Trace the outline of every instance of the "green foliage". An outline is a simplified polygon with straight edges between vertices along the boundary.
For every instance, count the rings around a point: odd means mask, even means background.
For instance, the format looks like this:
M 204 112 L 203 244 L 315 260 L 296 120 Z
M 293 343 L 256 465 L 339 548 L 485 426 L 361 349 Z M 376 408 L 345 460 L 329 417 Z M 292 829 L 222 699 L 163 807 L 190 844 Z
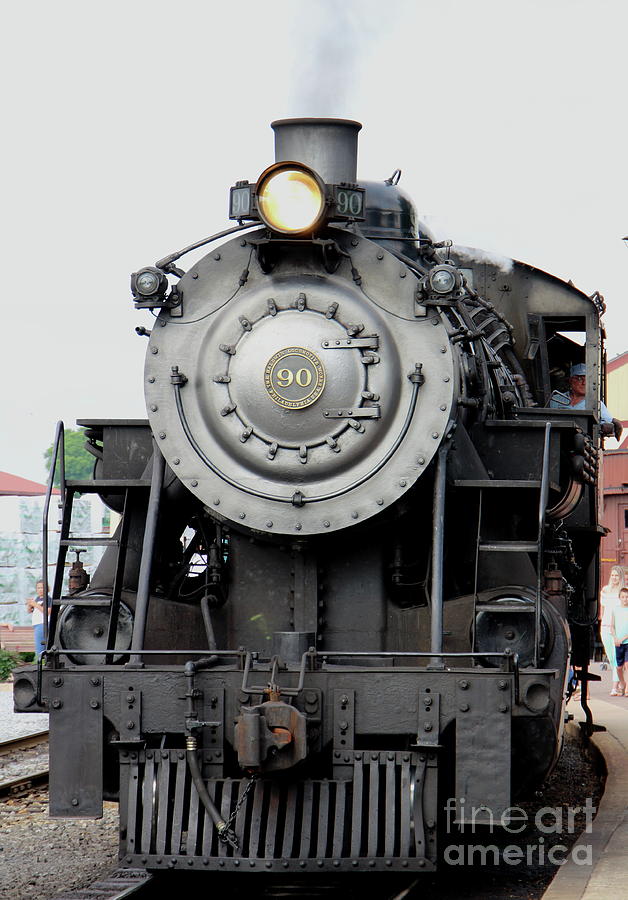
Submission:
M 22 663 L 19 653 L 0 649 L 0 682 L 6 681 L 14 668 L 15 668 Z
M 84 429 L 75 429 L 65 428 L 64 432 L 65 448 L 65 471 L 66 479 L 89 479 L 92 475 L 95 460 L 93 456 L 84 449 L 85 437 Z M 49 470 L 52 460 L 53 444 L 44 452 L 44 458 Z M 55 486 L 59 488 L 60 476 L 59 459 L 57 463 L 54 482 Z

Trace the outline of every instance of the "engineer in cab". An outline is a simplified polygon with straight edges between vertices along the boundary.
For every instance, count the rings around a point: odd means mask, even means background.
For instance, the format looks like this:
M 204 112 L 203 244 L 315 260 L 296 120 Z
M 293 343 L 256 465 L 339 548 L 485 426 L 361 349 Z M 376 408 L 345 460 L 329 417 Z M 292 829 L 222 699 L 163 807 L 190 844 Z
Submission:
M 554 391 L 550 397 L 550 408 L 575 409 L 584 409 L 586 393 L 586 364 L 578 363 L 570 367 L 569 388 L 567 392 Z M 611 416 L 605 404 L 601 402 L 601 428 L 603 436 L 614 434 L 617 441 L 621 440 L 622 426 L 619 421 Z

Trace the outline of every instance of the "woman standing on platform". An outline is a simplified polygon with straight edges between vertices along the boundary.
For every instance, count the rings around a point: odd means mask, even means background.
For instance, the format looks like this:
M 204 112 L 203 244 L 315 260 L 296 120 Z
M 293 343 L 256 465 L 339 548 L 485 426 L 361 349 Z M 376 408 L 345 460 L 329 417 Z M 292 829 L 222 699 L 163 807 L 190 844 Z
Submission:
M 624 680 L 618 672 L 616 659 L 615 644 L 611 628 L 613 610 L 620 605 L 619 592 L 624 586 L 624 574 L 622 566 L 613 566 L 610 573 L 608 584 L 602 588 L 600 599 L 600 634 L 606 655 L 610 664 L 613 684 L 610 694 L 614 696 L 620 696 L 624 694 L 625 686 Z
M 35 652 L 38 659 L 45 649 L 44 636 L 44 582 L 40 579 L 36 584 L 36 598 L 30 597 L 26 600 L 26 606 L 27 610 L 31 615 L 31 623 L 33 628 Z M 50 603 L 49 597 L 47 602 Z

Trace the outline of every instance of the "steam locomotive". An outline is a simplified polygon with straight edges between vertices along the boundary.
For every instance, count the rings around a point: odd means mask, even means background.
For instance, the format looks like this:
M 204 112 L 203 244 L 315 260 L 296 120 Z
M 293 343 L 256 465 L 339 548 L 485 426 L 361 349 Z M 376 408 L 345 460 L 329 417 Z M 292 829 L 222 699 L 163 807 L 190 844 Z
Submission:
M 224 872 L 432 871 L 439 860 L 439 826 L 447 803 L 456 823 L 509 823 L 514 800 L 544 780 L 560 753 L 569 665 L 586 670 L 597 605 L 599 538 L 596 492 L 603 366 L 602 299 L 522 263 L 436 241 L 393 175 L 382 183 L 357 181 L 357 122 L 322 118 L 274 121 L 276 160 L 255 182 L 239 181 L 229 193 L 231 228 L 132 274 L 134 306 L 155 316 L 146 354 L 145 389 L 148 420 L 81 420 L 96 464 L 92 480 L 62 480 L 62 526 L 44 658 L 15 674 L 15 709 L 50 712 L 50 815 L 99 817 L 104 799 L 119 799 L 121 865 L 157 870 L 175 867 Z M 73 499 L 86 491 L 99 493 L 120 521 L 90 582 L 77 563 L 65 588 L 68 549 L 86 542 L 72 530 Z M 586 364 L 586 409 L 550 408 L 552 390 L 563 388 L 571 365 Z M 176 265 L 184 253 L 213 243 L 208 253 L 185 272 Z M 63 463 L 61 427 L 54 454 Z

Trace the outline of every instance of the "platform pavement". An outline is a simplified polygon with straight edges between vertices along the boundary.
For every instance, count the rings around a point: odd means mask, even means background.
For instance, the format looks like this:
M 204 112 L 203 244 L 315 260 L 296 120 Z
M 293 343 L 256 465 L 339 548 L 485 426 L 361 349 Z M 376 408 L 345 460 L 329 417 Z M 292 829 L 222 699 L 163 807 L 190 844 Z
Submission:
M 602 676 L 602 681 L 590 683 L 589 704 L 595 723 L 606 727 L 606 732 L 596 732 L 591 739 L 602 755 L 607 771 L 605 788 L 591 833 L 583 832 L 576 844 L 591 847 L 592 865 L 578 865 L 570 855 L 567 862 L 561 867 L 543 896 L 543 900 L 604 900 L 625 894 L 628 884 L 628 697 L 613 697 L 609 695 L 611 684 L 609 671 L 600 671 L 600 664 L 592 664 L 591 671 Z M 575 722 L 585 721 L 582 708 L 572 700 L 568 705 L 568 711 L 574 715 Z

